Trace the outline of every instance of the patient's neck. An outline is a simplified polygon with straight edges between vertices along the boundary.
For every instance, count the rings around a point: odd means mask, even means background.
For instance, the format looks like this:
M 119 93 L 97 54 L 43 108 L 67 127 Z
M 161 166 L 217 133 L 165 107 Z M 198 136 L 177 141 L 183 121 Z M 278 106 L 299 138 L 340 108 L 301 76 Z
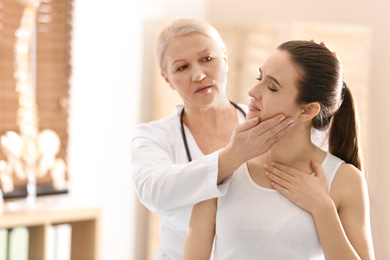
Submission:
M 304 172 L 309 173 L 307 174 L 313 173 L 309 162 L 313 159 L 321 163 L 327 154 L 311 142 L 311 136 L 309 131 L 309 133 L 298 128 L 291 131 L 282 138 L 266 153 L 258 157 L 251 160 L 250 163 L 259 166 L 257 167 L 262 167 L 266 164 L 270 164 L 272 162 L 277 162 Z

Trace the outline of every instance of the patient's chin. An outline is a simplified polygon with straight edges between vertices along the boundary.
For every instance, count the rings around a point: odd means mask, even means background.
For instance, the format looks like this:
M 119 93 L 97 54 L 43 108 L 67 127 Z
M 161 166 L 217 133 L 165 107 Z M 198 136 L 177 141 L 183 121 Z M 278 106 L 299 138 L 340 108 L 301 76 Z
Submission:
M 252 115 L 254 114 L 248 112 L 246 115 L 246 120 L 250 120 L 259 116 Z

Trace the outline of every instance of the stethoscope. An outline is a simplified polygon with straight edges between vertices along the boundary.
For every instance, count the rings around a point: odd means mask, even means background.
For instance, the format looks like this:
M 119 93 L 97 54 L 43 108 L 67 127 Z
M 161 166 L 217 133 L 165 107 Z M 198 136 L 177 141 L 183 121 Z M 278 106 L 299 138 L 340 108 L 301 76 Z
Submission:
M 186 151 L 186 152 L 189 162 L 193 161 L 192 160 L 191 154 L 189 149 L 185 133 L 184 128 L 183 119 L 184 111 L 184 107 L 183 109 L 180 116 L 181 132 L 184 144 Z M 244 110 L 239 106 L 235 103 L 231 101 L 229 102 L 244 115 L 245 118 L 246 116 L 246 114 Z

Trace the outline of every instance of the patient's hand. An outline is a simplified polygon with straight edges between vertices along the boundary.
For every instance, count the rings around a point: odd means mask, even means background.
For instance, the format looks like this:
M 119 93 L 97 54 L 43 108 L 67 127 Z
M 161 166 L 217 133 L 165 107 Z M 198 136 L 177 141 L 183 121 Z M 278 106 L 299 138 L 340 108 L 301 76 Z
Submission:
M 322 207 L 328 207 L 332 201 L 329 194 L 326 181 L 325 175 L 322 167 L 319 163 L 312 161 L 311 164 L 314 174 L 310 175 L 287 166 L 277 163 L 271 163 L 271 165 L 265 165 L 266 175 L 272 182 L 272 187 L 295 204 L 308 212 L 312 214 Z

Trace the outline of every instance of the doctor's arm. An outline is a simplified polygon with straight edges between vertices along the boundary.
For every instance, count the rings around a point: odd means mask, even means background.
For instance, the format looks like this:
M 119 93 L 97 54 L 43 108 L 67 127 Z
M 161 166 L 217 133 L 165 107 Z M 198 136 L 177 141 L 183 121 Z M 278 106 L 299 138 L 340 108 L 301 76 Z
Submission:
M 153 134 L 149 126 L 145 125 L 138 128 L 132 142 L 132 164 L 134 173 L 133 178 L 138 195 L 142 203 L 152 211 L 161 215 L 171 215 L 179 211 L 184 207 L 195 204 L 201 201 L 225 195 L 229 183 L 228 179 L 237 168 L 248 160 L 265 152 L 282 136 L 289 130 L 293 122 L 281 115 L 279 115 L 261 123 L 256 117 L 237 126 L 228 145 L 221 150 L 197 159 L 189 163 L 175 163 L 174 158 L 178 157 L 174 141 L 172 135 L 161 129 L 154 129 Z
M 132 146 L 132 161 L 133 179 L 137 193 L 141 202 L 150 210 L 158 214 L 169 216 L 174 214 L 179 211 L 184 207 L 191 206 L 202 200 L 220 196 L 221 192 L 217 185 L 218 159 L 218 152 L 199 158 L 189 163 L 175 163 L 176 154 L 174 154 L 175 148 L 171 148 L 174 144 L 167 138 L 140 135 L 133 139 Z

